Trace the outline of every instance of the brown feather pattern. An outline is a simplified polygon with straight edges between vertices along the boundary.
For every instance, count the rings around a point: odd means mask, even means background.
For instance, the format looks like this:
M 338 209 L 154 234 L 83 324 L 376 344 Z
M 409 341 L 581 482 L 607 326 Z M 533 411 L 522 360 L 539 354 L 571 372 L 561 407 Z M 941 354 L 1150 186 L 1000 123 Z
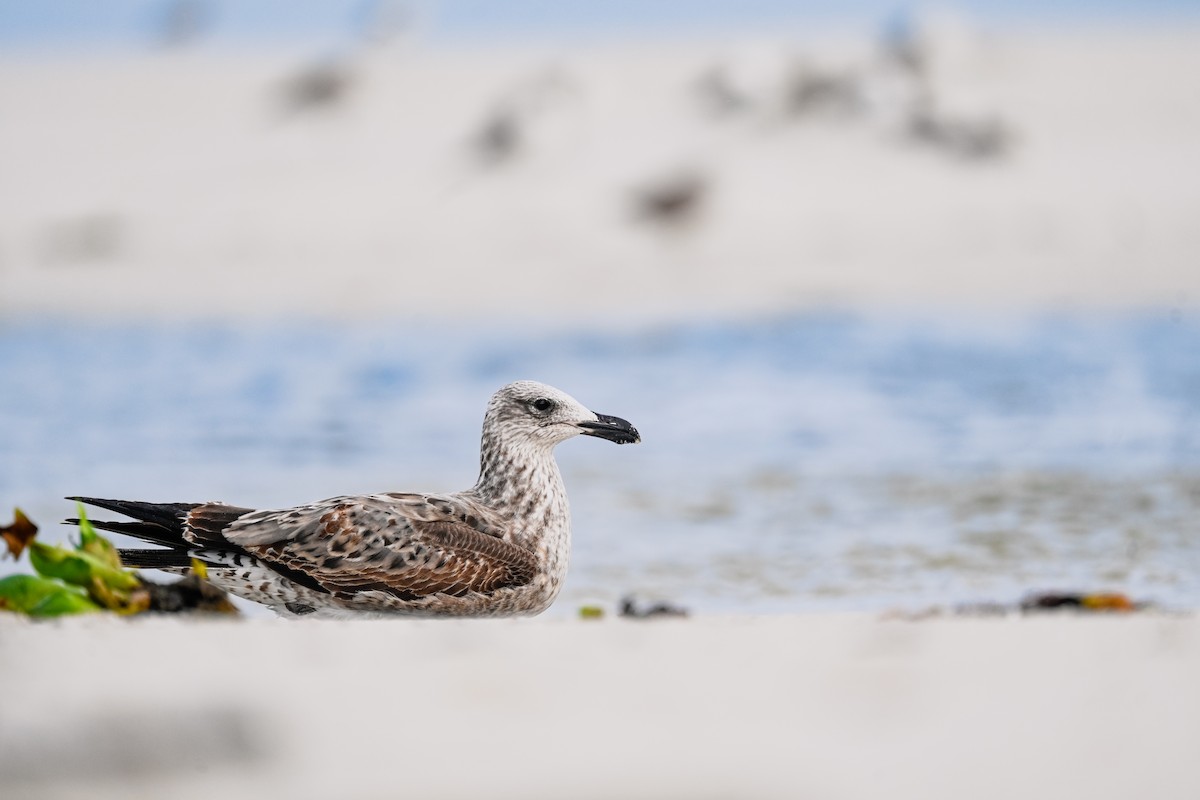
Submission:
M 530 582 L 538 568 L 533 554 L 488 532 L 493 526 L 480 530 L 463 521 L 486 519 L 491 513 L 479 508 L 468 508 L 461 498 L 409 495 L 402 504 L 388 501 L 388 496 L 342 497 L 305 507 L 305 513 L 295 516 L 294 511 L 253 514 L 235 522 L 224 534 L 227 541 L 239 545 L 266 565 L 280 565 L 308 575 L 334 595 L 372 590 L 385 592 L 407 601 L 438 594 L 460 597 L 471 592 L 488 593 Z M 268 544 L 245 544 L 276 539 Z

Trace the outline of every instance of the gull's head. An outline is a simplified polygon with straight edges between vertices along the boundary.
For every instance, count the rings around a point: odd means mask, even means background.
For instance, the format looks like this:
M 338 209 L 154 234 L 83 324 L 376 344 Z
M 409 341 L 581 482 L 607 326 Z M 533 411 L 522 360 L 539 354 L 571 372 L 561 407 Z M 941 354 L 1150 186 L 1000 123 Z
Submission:
M 638 432 L 627 420 L 590 411 L 568 394 L 548 385 L 532 381 L 519 381 L 504 386 L 493 395 L 489 404 L 484 424 L 485 435 L 489 432 L 523 444 L 538 444 L 550 447 L 579 434 L 604 438 L 619 444 L 636 443 L 641 440 Z

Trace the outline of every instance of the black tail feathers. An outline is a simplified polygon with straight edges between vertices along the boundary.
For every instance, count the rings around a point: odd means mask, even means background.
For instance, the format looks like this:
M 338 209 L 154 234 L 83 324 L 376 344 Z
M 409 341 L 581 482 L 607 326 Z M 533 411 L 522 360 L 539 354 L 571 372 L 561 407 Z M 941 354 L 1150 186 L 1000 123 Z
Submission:
M 69 497 L 68 499 L 120 513 L 144 523 L 157 525 L 169 531 L 178 531 L 182 533 L 184 521 L 189 511 L 201 504 L 189 503 L 152 503 L 136 501 L 113 500 L 83 497 Z
M 253 510 L 214 503 L 154 503 L 81 497 L 70 497 L 69 499 L 123 514 L 137 521 L 90 520 L 96 529 L 123 534 L 168 549 L 118 549 L 123 565 L 130 568 L 165 569 L 190 566 L 193 551 L 206 546 L 241 551 L 224 539 L 222 532 L 240 517 Z M 79 519 L 67 519 L 64 524 L 79 525 Z M 185 539 L 185 525 L 189 534 Z
M 118 512 L 136 520 L 132 522 L 125 521 L 89 520 L 96 529 L 118 533 L 167 548 L 162 550 L 118 550 L 122 563 L 128 568 L 157 568 L 186 566 L 190 563 L 189 544 L 184 537 L 184 525 L 188 512 L 200 504 L 174 503 L 166 504 L 78 497 L 71 497 L 67 499 Z M 64 524 L 79 525 L 79 519 L 67 519 Z
M 130 569 L 162 569 L 185 568 L 190 566 L 192 562 L 192 557 L 188 550 L 181 549 L 118 549 L 118 554 L 123 566 Z
M 92 526 L 97 529 L 121 534 L 144 541 L 165 546 L 178 547 L 184 543 L 181 535 L 167 530 L 157 525 L 140 522 L 121 522 L 101 520 L 89 520 Z M 67 525 L 76 526 L 80 525 L 80 520 L 76 518 L 68 518 L 62 522 Z

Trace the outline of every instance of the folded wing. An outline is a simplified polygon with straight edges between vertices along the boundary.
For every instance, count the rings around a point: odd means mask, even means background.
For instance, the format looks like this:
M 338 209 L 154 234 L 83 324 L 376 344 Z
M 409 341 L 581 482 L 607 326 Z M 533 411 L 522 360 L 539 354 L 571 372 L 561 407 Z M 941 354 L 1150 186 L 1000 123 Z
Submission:
M 481 510 L 458 498 L 422 495 L 377 495 L 366 497 L 341 497 L 285 511 L 259 511 L 239 517 L 220 531 L 220 537 L 284 574 L 302 574 L 333 595 L 378 591 L 407 602 L 438 594 L 461 596 L 474 592 L 485 594 L 530 582 L 538 569 L 532 553 L 497 536 L 498 526 Z M 203 539 L 204 507 L 194 509 L 190 527 Z

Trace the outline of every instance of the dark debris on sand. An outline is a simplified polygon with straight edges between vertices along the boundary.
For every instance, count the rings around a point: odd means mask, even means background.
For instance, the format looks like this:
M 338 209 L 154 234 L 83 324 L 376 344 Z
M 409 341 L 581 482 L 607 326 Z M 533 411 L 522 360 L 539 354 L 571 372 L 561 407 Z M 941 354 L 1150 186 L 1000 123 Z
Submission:
M 1114 614 L 1164 610 L 1150 601 L 1136 600 L 1121 592 L 1084 592 L 1038 591 L 1027 594 L 1018 603 L 1007 603 L 990 601 L 959 604 L 949 608 L 936 606 L 917 611 L 904 611 L 898 610 L 887 613 L 885 617 L 915 620 L 946 616 L 969 617 L 995 617 L 1019 614 L 1023 615 L 1053 613 Z
M 644 619 L 662 617 L 689 617 L 689 611 L 685 608 L 664 602 L 654 603 L 639 607 L 633 596 L 626 596 L 621 600 L 619 612 L 619 616 L 629 618 Z
M 151 599 L 147 612 L 168 613 L 205 613 L 231 615 L 239 615 L 237 607 L 231 602 L 227 593 L 193 573 L 177 581 L 167 584 L 154 583 L 143 578 L 138 578 Z

